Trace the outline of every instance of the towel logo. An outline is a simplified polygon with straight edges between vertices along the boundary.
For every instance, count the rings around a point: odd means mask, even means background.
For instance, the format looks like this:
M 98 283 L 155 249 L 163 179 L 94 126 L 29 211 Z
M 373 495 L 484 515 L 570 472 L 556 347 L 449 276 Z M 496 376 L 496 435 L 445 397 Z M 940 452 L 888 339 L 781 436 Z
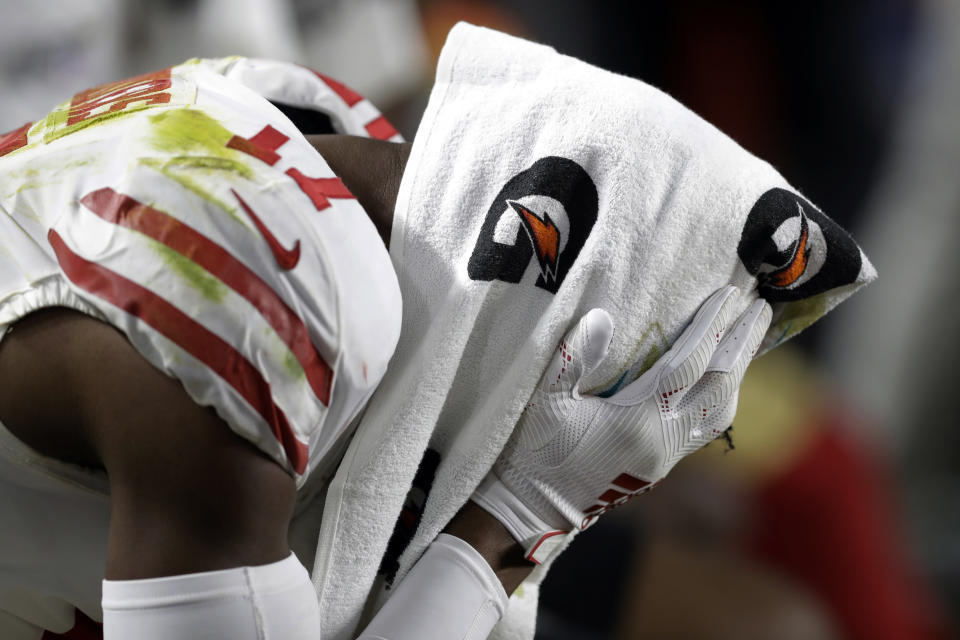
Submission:
M 802 197 L 784 189 L 774 188 L 764 193 L 756 202 L 748 215 L 737 250 L 740 259 L 750 274 L 758 278 L 760 295 L 772 302 L 791 301 L 813 296 L 833 288 L 854 282 L 859 274 L 861 267 L 860 250 L 851 237 L 839 226 Z
M 499 280 L 514 283 L 520 282 L 532 261 L 536 259 L 539 270 L 535 285 L 555 294 L 584 245 L 596 221 L 598 213 L 598 197 L 595 183 L 579 164 L 566 158 L 550 156 L 539 159 L 530 167 L 511 178 L 500 191 L 489 208 L 468 264 L 468 274 L 471 279 L 481 281 Z

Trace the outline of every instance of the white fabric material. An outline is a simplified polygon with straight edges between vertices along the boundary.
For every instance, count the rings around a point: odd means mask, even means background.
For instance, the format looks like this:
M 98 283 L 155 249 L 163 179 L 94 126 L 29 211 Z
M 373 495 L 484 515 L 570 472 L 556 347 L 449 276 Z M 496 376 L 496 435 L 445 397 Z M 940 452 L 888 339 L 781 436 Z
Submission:
M 103 580 L 104 640 L 169 640 L 175 638 L 249 640 L 318 640 L 320 626 L 317 602 L 307 571 L 291 553 L 286 559 L 267 565 L 149 579 L 119 581 Z
M 190 61 L 162 73 L 118 83 L 65 101 L 26 132 L 25 145 L 0 155 L 0 331 L 30 311 L 56 305 L 76 308 L 115 325 L 152 364 L 181 381 L 196 403 L 214 407 L 235 432 L 256 445 L 303 482 L 361 408 L 383 374 L 399 333 L 401 298 L 391 263 L 373 224 L 355 199 L 338 194 L 318 204 L 292 174 L 335 183 L 337 176 L 289 120 L 263 97 L 325 111 L 344 132 L 368 136 L 367 125 L 382 118 L 369 102 L 307 69 L 286 63 L 230 58 Z M 120 288 L 103 286 L 105 270 L 169 304 L 200 326 L 195 328 Z M 275 159 L 269 163 L 237 147 L 234 138 L 253 139 L 269 126 L 275 135 Z M 281 249 L 297 253 L 293 266 L 282 266 L 259 227 L 261 221 Z M 154 209 L 153 218 L 119 204 L 125 198 Z M 70 273 L 64 265 L 68 253 L 83 264 Z
M 42 456 L 28 447 L 14 436 L 0 422 L 0 545 L 0 613 L 0 638 L 7 640 L 37 640 L 43 628 L 62 634 L 73 627 L 75 607 L 92 619 L 101 620 L 99 584 L 103 578 L 110 505 L 105 474 Z
M 405 302 L 401 339 L 387 375 L 374 395 L 328 494 L 313 575 L 324 612 L 324 638 L 347 639 L 359 626 L 381 559 L 424 450 L 433 446 L 442 457 L 419 527 L 401 559 L 400 577 L 468 498 L 500 453 L 561 336 L 591 307 L 607 309 L 617 329 L 607 358 L 584 382 L 588 393 L 609 393 L 632 381 L 676 339 L 702 302 L 716 289 L 731 283 L 746 292 L 734 313 L 740 314 L 761 291 L 774 305 L 774 319 L 762 350 L 807 326 L 875 274 L 857 246 L 770 167 L 663 93 L 640 82 L 599 70 L 542 46 L 462 23 L 453 29 L 441 55 L 434 87 L 414 143 L 398 196 L 390 249 Z M 531 637 L 537 581 L 546 567 L 530 577 L 493 637 Z
M 382 114 L 369 100 L 334 80 L 307 68 L 279 61 L 246 58 L 232 59 L 225 75 L 252 89 L 270 101 L 292 106 L 320 111 L 330 116 L 335 130 L 340 133 L 365 137 L 373 137 L 394 142 L 403 142 L 402 136 L 390 127 L 379 129 L 373 128 L 373 123 L 383 122 Z
M 557 537 L 570 531 L 574 527 L 565 523 L 553 524 L 528 506 L 523 497 L 526 492 L 508 488 L 492 470 L 484 478 L 470 499 L 495 517 L 508 531 L 522 548 L 527 559 L 537 564 L 541 564 L 560 548 L 561 540 Z M 557 516 L 555 509 L 547 503 L 547 511 L 552 515 Z M 553 518 L 554 522 L 563 518 Z
M 492 629 L 502 616 L 507 604 L 507 596 L 499 580 L 483 557 L 470 545 L 454 536 L 440 534 L 397 588 L 357 640 L 485 640 Z
M 755 300 L 739 319 L 732 316 L 739 297 L 735 287 L 724 287 L 707 300 L 672 349 L 638 379 L 608 398 L 581 395 L 579 384 L 601 362 L 612 332 L 607 315 L 599 310 L 590 311 L 562 341 L 499 459 L 471 499 L 503 522 L 534 562 L 543 563 L 556 549 L 556 534 L 590 526 L 600 515 L 642 493 L 664 478 L 676 462 L 718 437 L 734 418 L 740 382 L 768 327 L 771 311 L 765 300 Z M 510 525 L 530 521 L 520 515 L 534 512 L 541 522 L 520 529 Z

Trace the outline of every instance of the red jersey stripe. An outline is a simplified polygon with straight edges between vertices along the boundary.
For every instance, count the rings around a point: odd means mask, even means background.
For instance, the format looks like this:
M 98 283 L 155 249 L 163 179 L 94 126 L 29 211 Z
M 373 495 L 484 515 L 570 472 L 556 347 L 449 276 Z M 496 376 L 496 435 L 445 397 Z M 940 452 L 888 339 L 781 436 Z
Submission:
M 332 90 L 350 107 L 351 107 L 365 99 L 363 96 L 339 82 L 319 72 L 313 71 L 313 73 L 319 77 Z
M 140 232 L 182 254 L 212 274 L 250 302 L 275 330 L 301 365 L 313 392 L 325 406 L 329 405 L 333 376 L 333 371 L 314 346 L 304 323 L 288 305 L 256 274 L 219 245 L 194 229 L 168 214 L 145 205 L 108 187 L 87 194 L 81 199 L 81 203 L 104 220 Z
M 17 129 L 5 134 L 0 135 L 0 157 L 19 149 L 27 145 L 28 141 L 27 133 L 33 123 L 28 123 Z
M 66 276 L 77 286 L 140 319 L 202 362 L 238 392 L 266 422 L 286 453 L 292 467 L 299 475 L 305 471 L 308 459 L 308 446 L 297 439 L 284 413 L 273 401 L 270 386 L 257 369 L 240 353 L 218 336 L 195 321 L 164 299 L 136 283 L 98 264 L 86 260 L 72 251 L 55 230 L 48 231 L 48 239 Z
M 382 115 L 366 124 L 365 128 L 372 138 L 383 140 L 388 140 L 398 133 L 394 126 Z

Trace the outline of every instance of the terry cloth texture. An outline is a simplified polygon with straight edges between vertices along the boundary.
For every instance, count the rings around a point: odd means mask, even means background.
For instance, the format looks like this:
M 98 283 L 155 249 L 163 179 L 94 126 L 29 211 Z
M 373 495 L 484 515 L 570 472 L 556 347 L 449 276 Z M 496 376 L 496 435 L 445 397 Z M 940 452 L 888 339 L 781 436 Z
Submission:
M 611 314 L 616 328 L 608 357 L 586 381 L 587 391 L 607 395 L 635 378 L 676 339 L 702 302 L 717 288 L 731 283 L 744 291 L 737 314 L 759 295 L 772 302 L 775 316 L 761 349 L 766 350 L 800 331 L 876 275 L 872 267 L 850 236 L 794 190 L 775 170 L 673 99 L 640 81 L 608 73 L 543 46 L 463 23 L 452 30 L 440 59 L 435 84 L 404 175 L 396 209 L 390 250 L 405 301 L 399 347 L 329 490 L 314 576 L 321 599 L 325 638 L 348 638 L 388 594 L 368 599 L 378 565 L 426 447 L 439 451 L 441 459 L 418 529 L 400 559 L 399 580 L 466 500 L 497 457 L 562 335 L 589 309 L 600 306 Z M 543 566 L 514 595 L 494 638 L 532 638 L 537 588 L 547 566 Z

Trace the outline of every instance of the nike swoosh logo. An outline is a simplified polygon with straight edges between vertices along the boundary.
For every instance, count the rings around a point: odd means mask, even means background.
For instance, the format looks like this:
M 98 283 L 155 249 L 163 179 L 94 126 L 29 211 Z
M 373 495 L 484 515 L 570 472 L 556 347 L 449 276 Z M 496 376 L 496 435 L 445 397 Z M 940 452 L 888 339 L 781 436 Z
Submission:
M 266 242 L 280 267 L 285 270 L 292 270 L 297 264 L 300 257 L 300 239 L 296 241 L 292 248 L 288 249 L 284 248 L 276 238 L 235 190 L 230 189 L 248 215 Z

